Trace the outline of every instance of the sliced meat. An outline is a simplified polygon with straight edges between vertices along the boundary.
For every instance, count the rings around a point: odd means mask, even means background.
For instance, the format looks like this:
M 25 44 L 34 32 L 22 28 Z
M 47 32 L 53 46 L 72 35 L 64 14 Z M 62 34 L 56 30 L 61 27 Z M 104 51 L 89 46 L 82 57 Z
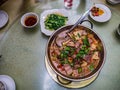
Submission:
M 82 35 L 87 35 L 87 32 L 84 30 L 82 30 Z
M 63 45 L 65 45 L 71 41 L 69 38 L 68 40 L 65 41 L 64 40 Z
M 56 55 L 60 55 L 60 51 L 57 49 L 56 48 L 55 53 Z
M 67 74 L 65 71 L 61 70 L 60 72 L 65 75 Z
M 93 43 L 92 42 L 90 49 L 91 50 L 95 50 L 97 47 L 97 45 Z
M 92 59 L 100 59 L 99 56 L 99 52 L 96 51 L 96 53 L 95 51 L 92 57 Z
M 69 64 L 65 64 L 64 67 L 65 70 L 68 75 L 72 74 L 73 71 L 70 65 Z
M 71 74 L 75 77 L 78 77 L 79 75 L 78 70 L 73 70 L 73 74 Z
M 68 30 L 61 32 L 58 36 L 58 37 L 65 38 L 67 35 Z
M 75 46 L 77 49 L 80 45 L 80 42 L 78 40 L 75 44 Z
M 83 44 L 83 43 L 82 39 L 80 39 L 78 40 L 81 45 Z
M 90 38 L 96 45 L 98 42 L 94 37 L 94 35 L 90 34 L 89 33 L 88 38 Z
M 87 62 L 85 61 L 83 61 L 81 65 L 81 67 L 86 67 L 87 66 Z
M 66 44 L 68 46 L 74 47 L 75 46 L 74 42 L 71 41 Z
M 61 47 L 64 41 L 65 42 L 69 40 L 69 37 L 63 38 L 65 37 L 57 37 L 56 40 L 56 44 Z
M 59 64 L 57 61 L 53 61 L 54 66 L 57 68 Z
M 92 55 L 84 55 L 86 56 L 82 58 L 89 63 L 92 57 Z
M 91 38 L 88 38 L 89 43 L 91 44 L 93 41 Z
M 80 67 L 80 64 L 75 64 L 77 65 L 74 65 L 75 70 L 76 69 Z
M 81 47 L 81 45 L 78 49 L 77 47 L 76 53 L 78 53 L 80 51 Z
M 60 37 L 57 37 L 56 40 L 56 44 L 61 47 L 63 42 L 65 41 L 65 39 Z
M 72 57 L 74 60 L 76 58 L 76 54 L 73 54 Z
M 66 71 L 70 69 L 72 67 L 68 64 L 64 64 L 64 67 Z
M 89 68 L 87 67 L 82 67 L 83 72 L 83 76 L 88 75 L 90 72 Z

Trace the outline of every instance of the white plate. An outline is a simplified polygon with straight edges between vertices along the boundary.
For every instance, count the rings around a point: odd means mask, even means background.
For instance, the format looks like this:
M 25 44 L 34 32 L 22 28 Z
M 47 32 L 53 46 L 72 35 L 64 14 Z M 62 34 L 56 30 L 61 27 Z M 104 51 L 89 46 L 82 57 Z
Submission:
M 0 81 L 2 81 L 6 84 L 7 88 L 7 90 L 16 90 L 15 83 L 14 81 L 10 76 L 6 75 L 0 75 Z
M 90 17 L 94 20 L 98 22 L 105 22 L 109 20 L 110 20 L 111 16 L 111 12 L 109 8 L 106 6 L 102 4 L 95 4 L 95 6 L 103 10 L 104 12 L 102 15 L 98 16 L 93 16 L 91 12 L 90 14 Z
M 5 26 L 8 21 L 8 15 L 5 11 L 1 10 L 0 11 L 0 27 L 1 29 L 4 25 Z
M 52 9 L 50 10 L 45 10 L 45 11 L 41 13 L 40 19 L 41 31 L 43 33 L 48 36 L 50 36 L 55 30 L 50 31 L 50 30 L 45 29 L 45 25 L 44 22 L 48 14 L 57 13 L 61 13 L 63 15 L 68 17 L 68 20 L 66 24 L 68 24 L 66 25 L 70 24 L 69 16 L 69 12 L 67 10 L 63 9 Z

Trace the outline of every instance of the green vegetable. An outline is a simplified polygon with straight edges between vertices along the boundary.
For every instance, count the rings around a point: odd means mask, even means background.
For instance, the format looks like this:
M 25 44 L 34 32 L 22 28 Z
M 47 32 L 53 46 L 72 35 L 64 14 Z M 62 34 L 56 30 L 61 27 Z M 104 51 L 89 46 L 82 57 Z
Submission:
M 76 59 L 78 59 L 82 58 L 85 54 L 83 50 L 80 50 L 78 54 L 76 55 Z
M 87 55 L 90 49 L 85 45 L 84 44 L 76 56 L 76 60 L 77 59 L 83 58 L 86 54 Z
M 79 33 L 77 34 L 80 39 L 80 34 Z
M 83 44 L 87 46 L 90 46 L 89 42 L 87 37 L 86 36 L 83 40 Z
M 70 51 L 71 49 L 71 48 L 67 46 L 66 45 L 65 50 Z
M 89 66 L 89 70 L 92 71 L 94 70 L 94 65 L 92 64 Z
M 65 50 L 62 50 L 60 54 L 60 58 L 62 59 L 66 58 L 74 53 L 75 49 L 73 47 L 67 46 L 63 49 Z
M 66 58 L 65 63 L 65 64 L 69 64 L 68 60 Z
M 56 30 L 62 26 L 63 26 L 67 23 L 65 22 L 68 21 L 68 17 L 62 16 L 63 15 L 53 14 L 49 14 L 46 19 L 44 23 L 45 23 L 45 28 L 49 30 Z
M 66 46 L 61 52 L 59 58 L 60 56 L 61 62 L 61 64 L 69 64 L 72 68 L 74 66 L 74 62 L 70 62 L 68 61 L 68 57 L 72 55 L 74 53 L 75 49 L 75 48 L 68 46 Z
M 69 53 L 68 51 L 63 50 L 62 52 L 61 50 L 60 56 L 62 59 L 65 58 L 67 58 Z
M 62 63 L 60 64 L 69 64 L 69 63 L 68 59 L 63 60 L 59 61 Z
M 62 65 L 65 64 L 64 60 L 61 60 L 60 62 Z
M 74 63 L 70 63 L 71 67 L 75 66 L 74 65 Z
M 80 66 L 78 69 L 78 73 L 81 73 L 82 72 L 82 68 Z

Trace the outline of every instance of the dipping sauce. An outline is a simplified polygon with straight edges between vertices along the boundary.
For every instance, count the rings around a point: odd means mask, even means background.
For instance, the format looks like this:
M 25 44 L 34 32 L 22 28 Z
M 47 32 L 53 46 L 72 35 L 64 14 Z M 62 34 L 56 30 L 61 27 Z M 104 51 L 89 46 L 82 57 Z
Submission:
M 32 26 L 37 22 L 37 18 L 33 16 L 30 16 L 26 18 L 25 21 L 25 25 L 28 26 Z

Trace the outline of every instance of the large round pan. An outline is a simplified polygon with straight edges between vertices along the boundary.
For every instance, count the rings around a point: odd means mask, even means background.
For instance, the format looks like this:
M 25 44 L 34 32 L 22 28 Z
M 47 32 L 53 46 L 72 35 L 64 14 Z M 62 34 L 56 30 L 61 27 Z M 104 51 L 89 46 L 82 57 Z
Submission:
M 61 28 L 60 28 L 54 32 L 50 38 L 49 38 L 46 49 L 46 54 L 47 60 L 52 70 L 59 76 L 67 80 L 72 81 L 81 81 L 86 80 L 93 77 L 94 76 L 99 73 L 103 66 L 105 62 L 106 56 L 106 51 L 105 46 L 102 39 L 101 38 L 92 28 L 93 28 L 93 25 L 91 25 L 91 28 L 87 27 L 83 25 L 78 25 L 81 27 L 83 27 L 88 30 L 93 34 L 94 34 L 95 37 L 101 41 L 103 48 L 102 52 L 101 59 L 96 69 L 91 72 L 93 73 L 91 73 L 86 76 L 78 78 L 72 78 L 64 75 L 56 69 L 52 62 L 50 58 L 50 52 L 49 54 L 50 50 L 50 46 L 53 40 L 62 32 L 71 28 L 73 25 L 67 25 L 69 26 L 65 26 Z

